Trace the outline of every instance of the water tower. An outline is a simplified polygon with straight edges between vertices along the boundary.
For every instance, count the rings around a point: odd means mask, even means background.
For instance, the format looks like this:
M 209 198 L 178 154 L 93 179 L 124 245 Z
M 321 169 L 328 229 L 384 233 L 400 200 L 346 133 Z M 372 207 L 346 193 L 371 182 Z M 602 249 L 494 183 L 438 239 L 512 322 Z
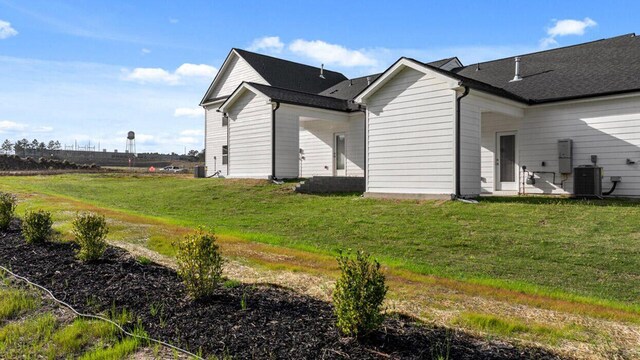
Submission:
M 135 157 L 136 153 L 135 136 L 135 135 L 134 131 L 129 131 L 127 135 L 127 137 L 126 152 L 134 155 Z

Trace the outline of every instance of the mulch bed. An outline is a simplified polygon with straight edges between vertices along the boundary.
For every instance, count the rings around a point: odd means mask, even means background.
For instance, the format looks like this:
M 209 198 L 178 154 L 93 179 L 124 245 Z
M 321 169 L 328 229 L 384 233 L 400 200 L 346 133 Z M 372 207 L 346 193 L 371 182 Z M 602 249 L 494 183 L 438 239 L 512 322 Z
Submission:
M 335 320 L 330 304 L 278 287 L 267 285 L 241 285 L 229 288 L 220 288 L 217 295 L 202 301 L 194 301 L 188 298 L 177 274 L 171 269 L 155 264 L 143 265 L 122 249 L 109 247 L 101 261 L 85 264 L 75 259 L 76 244 L 67 243 L 27 244 L 20 235 L 19 225 L 16 221 L 8 232 L 0 232 L 0 264 L 33 281 L 48 288 L 58 297 L 84 312 L 106 312 L 114 307 L 130 311 L 141 320 L 144 328 L 151 336 L 206 355 L 229 355 L 235 359 L 427 359 L 443 358 L 462 359 L 561 359 L 544 349 L 519 347 L 505 342 L 489 341 L 455 330 L 423 325 L 409 318 L 396 316 L 387 319 L 381 330 L 360 341 L 341 337 L 334 325 Z M 243 297 L 246 303 L 246 309 L 242 309 Z

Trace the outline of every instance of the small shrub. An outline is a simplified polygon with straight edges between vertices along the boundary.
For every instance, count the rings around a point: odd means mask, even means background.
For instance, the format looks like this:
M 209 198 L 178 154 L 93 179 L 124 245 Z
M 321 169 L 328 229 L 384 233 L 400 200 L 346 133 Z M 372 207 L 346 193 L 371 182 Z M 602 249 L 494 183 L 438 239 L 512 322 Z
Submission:
M 17 204 L 15 196 L 9 193 L 0 192 L 0 230 L 7 230 L 9 227 L 12 219 L 14 218 L 16 205 Z
M 97 260 L 103 254 L 107 247 L 106 236 L 109 230 L 104 216 L 92 213 L 83 213 L 77 215 L 73 222 L 73 234 L 75 235 L 76 241 L 80 246 L 80 249 L 78 253 L 78 258 L 85 261 Z
M 177 250 L 176 257 L 178 268 L 178 273 L 182 278 L 188 292 L 195 298 L 201 298 L 213 294 L 213 293 L 222 279 L 222 270 L 223 260 L 216 242 L 216 238 L 215 234 L 200 227 L 197 231 L 184 237 L 183 241 L 177 244 Z
M 52 233 L 52 225 L 53 223 L 51 213 L 43 210 L 41 210 L 34 212 L 29 212 L 25 215 L 22 227 L 22 233 L 26 241 L 30 243 L 42 243 L 49 239 Z
M 388 288 L 385 284 L 385 278 L 380 269 L 380 265 L 376 260 L 372 261 L 370 256 L 362 251 L 357 251 L 355 258 L 341 253 L 337 259 L 341 274 L 336 284 L 333 296 L 334 306 L 334 312 L 337 317 L 337 326 L 342 333 L 348 336 L 358 336 L 365 335 L 374 330 L 383 322 L 384 316 L 381 311 Z

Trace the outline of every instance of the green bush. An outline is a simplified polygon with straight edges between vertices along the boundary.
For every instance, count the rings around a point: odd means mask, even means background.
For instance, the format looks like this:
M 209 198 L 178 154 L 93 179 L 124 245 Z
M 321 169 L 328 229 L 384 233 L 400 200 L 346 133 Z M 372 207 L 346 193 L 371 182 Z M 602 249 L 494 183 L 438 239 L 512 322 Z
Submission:
M 23 219 L 22 230 L 23 236 L 28 243 L 42 243 L 49 239 L 52 233 L 52 225 L 53 223 L 51 213 L 43 210 L 41 210 L 34 212 L 28 212 Z
M 16 205 L 17 203 L 15 196 L 9 193 L 0 192 L 0 230 L 7 230 L 9 227 L 12 219 L 14 218 Z
M 207 231 L 201 226 L 197 231 L 184 237 L 183 241 L 177 244 L 177 250 L 176 257 L 178 268 L 178 273 L 182 278 L 188 292 L 195 298 L 201 298 L 213 294 L 213 293 L 222 279 L 222 270 L 223 260 L 216 242 L 217 238 L 213 232 Z
M 333 295 L 334 307 L 334 312 L 337 317 L 337 326 L 342 333 L 348 336 L 358 336 L 365 335 L 379 327 L 383 320 L 382 307 L 388 288 L 385 284 L 385 278 L 381 271 L 379 263 L 364 252 L 358 251 L 354 259 L 348 254 L 340 253 L 337 259 L 341 274 L 337 281 Z
M 85 261 L 98 260 L 107 248 L 106 236 L 109 230 L 104 216 L 93 213 L 83 213 L 77 215 L 73 221 L 73 234 L 75 235 L 76 241 L 80 246 L 80 249 L 78 253 L 78 258 Z

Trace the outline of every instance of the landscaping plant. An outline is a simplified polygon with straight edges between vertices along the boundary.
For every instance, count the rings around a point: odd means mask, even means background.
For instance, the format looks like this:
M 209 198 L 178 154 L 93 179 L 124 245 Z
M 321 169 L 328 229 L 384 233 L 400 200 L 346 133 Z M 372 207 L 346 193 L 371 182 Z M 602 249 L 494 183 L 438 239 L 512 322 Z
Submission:
M 201 298 L 213 294 L 213 293 L 222 279 L 222 270 L 223 260 L 218 247 L 215 234 L 200 227 L 196 232 L 186 235 L 183 240 L 177 244 L 177 250 L 176 257 L 178 268 L 178 273 L 182 278 L 188 292 L 195 298 Z
M 385 284 L 385 276 L 381 271 L 379 262 L 371 259 L 370 255 L 362 251 L 358 251 L 353 259 L 349 254 L 340 253 L 337 259 L 341 274 L 337 281 L 333 295 L 334 311 L 337 317 L 337 326 L 342 333 L 348 336 L 362 336 L 377 328 L 383 321 L 382 307 L 388 288 Z
M 73 222 L 73 234 L 75 235 L 76 241 L 80 246 L 80 249 L 78 253 L 78 258 L 85 261 L 97 260 L 103 254 L 107 247 L 106 236 L 109 230 L 104 216 L 93 213 L 82 213 L 77 215 Z
M 15 196 L 9 193 L 0 192 L 0 230 L 8 230 L 10 223 L 14 216 L 15 213 L 16 203 L 17 205 Z
M 32 212 L 27 212 L 24 218 L 22 226 L 22 234 L 26 241 L 30 243 L 41 243 L 47 241 L 51 235 L 53 223 L 51 213 L 43 210 Z

